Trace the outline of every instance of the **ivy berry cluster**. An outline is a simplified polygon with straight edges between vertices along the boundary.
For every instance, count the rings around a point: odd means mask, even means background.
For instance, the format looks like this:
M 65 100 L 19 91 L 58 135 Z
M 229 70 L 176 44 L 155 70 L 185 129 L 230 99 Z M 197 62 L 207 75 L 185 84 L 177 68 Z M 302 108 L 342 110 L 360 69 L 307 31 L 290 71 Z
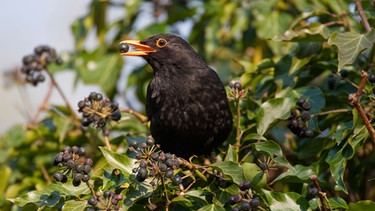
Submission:
M 74 147 L 65 146 L 62 151 L 57 154 L 52 160 L 52 164 L 60 169 L 53 174 L 53 178 L 58 182 L 66 183 L 69 177 L 73 178 L 72 184 L 75 186 L 79 186 L 83 182 L 88 182 L 90 178 L 89 174 L 93 165 L 93 160 L 89 158 L 85 158 L 86 152 L 86 148 L 82 147 L 72 146 Z
M 228 203 L 233 206 L 233 205 L 237 205 L 232 208 L 232 211 L 244 211 L 251 210 L 260 206 L 260 201 L 258 197 L 252 198 L 252 194 L 250 194 L 251 190 L 251 181 L 247 180 L 240 182 L 238 186 L 240 190 L 239 194 L 232 195 L 228 197 Z
M 103 210 L 109 211 L 113 210 L 115 211 L 119 210 L 119 208 L 118 204 L 123 198 L 122 194 L 117 194 L 113 191 L 109 190 L 107 190 L 103 193 L 98 191 L 95 195 L 88 198 L 87 203 L 91 206 L 86 209 L 86 211 L 90 211 Z
M 27 55 L 23 57 L 23 65 L 21 68 L 22 73 L 26 74 L 26 81 L 31 84 L 35 86 L 40 82 L 42 82 L 45 80 L 45 76 L 40 73 L 44 70 L 45 70 L 48 64 L 55 63 L 58 65 L 62 65 L 63 64 L 63 60 L 59 57 L 57 56 L 56 51 L 55 49 L 50 47 L 46 45 L 39 45 L 41 46 L 37 46 L 34 50 L 34 54 Z
M 182 181 L 182 177 L 173 171 L 181 167 L 181 161 L 178 157 L 173 154 L 169 153 L 165 153 L 156 146 L 154 141 L 152 137 L 149 137 L 146 142 L 140 145 L 135 141 L 131 142 L 129 148 L 129 152 L 136 152 L 135 158 L 138 160 L 139 166 L 133 169 L 133 173 L 136 174 L 136 180 L 140 182 L 145 181 L 147 177 L 153 177 L 158 180 L 162 179 L 170 180 L 174 185 L 178 186 Z M 152 180 L 151 184 L 156 185 Z
M 121 114 L 119 110 L 119 106 L 117 102 L 111 102 L 108 97 L 104 99 L 102 94 L 94 92 L 90 92 L 89 96 L 78 102 L 79 111 L 83 117 L 81 122 L 82 126 L 86 127 L 92 124 L 98 128 L 105 129 L 107 122 L 112 121 L 110 120 L 116 121 L 120 120 Z
M 297 102 L 297 107 L 291 111 L 290 117 L 288 118 L 288 122 L 287 127 L 295 134 L 299 137 L 302 138 L 306 137 L 307 138 L 311 138 L 314 134 L 313 130 L 309 128 L 308 128 L 307 124 L 308 120 L 310 120 L 311 116 L 310 112 L 309 112 L 311 108 L 311 103 L 309 102 L 304 98 L 300 98 Z

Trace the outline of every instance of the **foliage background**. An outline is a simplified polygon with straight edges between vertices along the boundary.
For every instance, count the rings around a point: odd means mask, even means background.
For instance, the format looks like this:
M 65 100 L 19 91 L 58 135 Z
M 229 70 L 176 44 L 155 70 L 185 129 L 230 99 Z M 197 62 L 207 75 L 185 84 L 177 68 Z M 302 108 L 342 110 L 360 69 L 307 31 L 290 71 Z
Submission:
M 232 104 L 234 114 L 239 107 L 240 111 L 241 146 L 250 145 L 249 149 L 231 150 L 236 143 L 235 132 L 220 150 L 228 154 L 218 156 L 225 164 L 218 168 L 224 172 L 230 167 L 229 162 L 238 164 L 245 173 L 228 173 L 229 177 L 238 177 L 254 180 L 254 172 L 260 172 L 258 159 L 279 155 L 274 159 L 279 169 L 262 175 L 268 182 L 254 187 L 256 194 L 262 198 L 262 208 L 274 210 L 284 208 L 317 209 L 316 200 L 306 197 L 310 176 L 315 174 L 334 209 L 373 209 L 375 196 L 373 178 L 375 174 L 372 167 L 374 162 L 372 137 L 358 109 L 349 105 L 348 94 L 356 92 L 358 86 L 365 86 L 360 102 L 369 119 L 373 119 L 373 103 L 372 84 L 361 84 L 361 69 L 372 74 L 374 33 L 361 23 L 355 3 L 351 1 L 332 1 L 328 0 L 310 1 L 143 1 L 92 1 L 89 12 L 72 22 L 72 31 L 75 41 L 75 50 L 62 55 L 66 62 L 64 68 L 52 67 L 48 68 L 54 74 L 69 69 L 76 73 L 76 82 L 99 85 L 107 97 L 125 96 L 124 100 L 130 108 L 139 109 L 134 101 L 144 103 L 146 85 L 152 76 L 150 66 L 142 65 L 134 69 L 127 79 L 127 85 L 125 89 L 118 85 L 124 61 L 117 51 L 118 40 L 129 38 L 145 38 L 154 33 L 171 32 L 183 35 L 206 61 L 216 69 L 225 85 L 232 80 L 240 81 L 244 87 L 253 89 L 237 108 Z M 71 195 L 53 184 L 50 177 L 54 170 L 50 165 L 50 159 L 65 145 L 82 145 L 88 147 L 97 164 L 93 174 L 96 181 L 103 180 L 102 166 L 108 171 L 116 167 L 105 150 L 98 150 L 97 146 L 103 145 L 103 137 L 93 129 L 83 132 L 66 117 L 73 114 L 66 110 L 66 105 L 42 105 L 46 116 L 29 123 L 28 127 L 16 125 L 1 137 L 0 177 L 7 181 L 1 185 L 1 205 L 5 210 L 17 207 L 34 208 L 42 204 L 30 196 L 34 189 L 46 194 L 50 190 L 57 190 L 62 195 L 44 205 L 46 209 L 59 207 L 68 210 L 66 202 L 73 203 L 86 196 L 79 190 Z M 309 127 L 316 131 L 312 139 L 301 139 L 291 133 L 285 126 L 291 110 L 299 97 L 307 97 L 312 104 L 313 119 L 309 121 Z M 145 137 L 149 129 L 130 115 L 124 114 L 129 119 L 113 126 L 110 138 L 115 152 L 121 154 L 127 149 L 127 140 L 133 137 Z M 369 23 L 373 26 L 373 6 L 370 1 L 362 1 L 363 7 Z M 226 206 L 225 197 L 206 200 L 206 206 L 198 207 Z M 109 8 L 122 11 L 124 16 L 115 20 L 107 20 Z M 334 75 L 336 85 L 334 89 L 328 89 L 327 82 L 330 74 Z M 344 65 L 349 72 L 348 79 L 342 79 L 339 73 Z M 212 194 L 230 192 L 230 190 L 210 190 L 203 190 Z M 136 197 L 131 206 L 141 206 L 144 201 Z M 94 35 L 97 45 L 88 47 L 87 42 Z M 187 201 L 176 202 L 179 206 L 191 208 Z M 97 186 L 102 190 L 111 187 L 119 188 L 119 184 L 108 186 Z M 232 179 L 233 184 L 238 184 L 238 180 Z M 121 190 L 128 195 L 130 190 Z M 78 102 L 69 102 L 74 106 Z

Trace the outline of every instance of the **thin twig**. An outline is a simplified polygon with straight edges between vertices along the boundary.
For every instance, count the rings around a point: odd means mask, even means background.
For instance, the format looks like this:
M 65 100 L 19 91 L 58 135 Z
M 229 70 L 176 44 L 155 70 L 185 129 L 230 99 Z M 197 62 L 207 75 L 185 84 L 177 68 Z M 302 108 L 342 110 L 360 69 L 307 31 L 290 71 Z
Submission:
M 322 194 L 320 194 L 321 190 L 320 186 L 317 180 L 317 176 L 315 175 L 311 175 L 309 178 L 312 180 L 315 186 L 318 190 L 319 194 L 318 195 L 322 205 L 324 211 L 327 211 L 327 208 L 325 203 L 324 202 L 325 200 Z
M 120 112 L 123 112 L 128 113 L 133 115 L 137 118 L 143 123 L 147 122 L 148 120 L 148 118 L 144 115 L 138 112 L 137 112 L 132 109 L 121 109 Z
M 237 122 L 236 131 L 236 136 L 235 140 L 236 144 L 235 145 L 237 154 L 239 154 L 240 145 L 241 145 L 240 141 L 241 137 L 241 130 L 240 113 L 240 99 L 237 98 L 235 102 L 236 112 L 236 118 Z
M 77 116 L 75 112 L 75 111 L 71 106 L 67 98 L 63 92 L 61 88 L 57 83 L 53 75 L 47 70 L 46 71 L 50 78 L 52 83 L 53 83 L 54 86 L 57 90 L 65 103 L 66 106 L 70 111 L 72 115 L 75 120 L 79 118 Z
M 349 109 L 335 109 L 337 110 L 333 110 L 322 112 L 315 114 L 311 114 L 311 118 L 319 116 L 321 116 L 337 113 L 342 113 L 351 112 L 351 110 Z
M 361 2 L 361 0 L 355 0 L 355 1 L 359 15 L 365 28 L 367 32 L 370 32 L 371 31 L 371 27 L 368 21 L 366 16 L 365 15 Z
M 356 93 L 352 94 L 349 94 L 348 99 L 349 99 L 349 103 L 357 109 L 366 126 L 367 129 L 373 141 L 375 142 L 375 131 L 367 117 L 365 111 L 364 111 L 362 106 L 359 102 L 359 98 L 365 85 L 367 80 L 368 74 L 366 71 L 362 71 L 362 76 L 361 83 Z

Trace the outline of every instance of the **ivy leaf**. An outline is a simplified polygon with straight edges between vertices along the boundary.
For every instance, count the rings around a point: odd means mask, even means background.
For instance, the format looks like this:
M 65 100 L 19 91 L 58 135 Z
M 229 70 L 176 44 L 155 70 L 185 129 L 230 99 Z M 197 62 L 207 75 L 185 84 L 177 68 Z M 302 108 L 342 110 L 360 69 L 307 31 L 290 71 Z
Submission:
M 263 190 L 264 193 L 269 206 L 270 210 L 275 211 L 286 211 L 291 210 L 289 211 L 300 210 L 306 210 L 310 206 L 304 197 L 296 193 L 292 192 L 281 193 L 265 190 Z
M 274 36 L 273 39 L 275 41 L 281 41 L 302 42 L 323 42 L 327 40 L 330 34 L 329 30 L 326 26 L 320 23 L 313 23 L 308 27 L 310 28 L 305 28 L 298 30 L 299 31 L 289 29 L 283 34 Z
M 245 180 L 242 167 L 235 163 L 230 161 L 226 161 L 226 162 L 215 163 L 210 166 L 215 167 L 217 168 L 227 176 L 228 176 L 232 179 L 234 183 L 238 184 L 243 181 Z
M 87 200 L 81 201 L 75 201 L 71 200 L 66 202 L 65 203 L 63 207 L 62 206 L 62 211 L 78 211 L 85 210 L 85 208 L 87 204 Z
M 334 32 L 330 37 L 328 41 L 328 45 L 336 45 L 338 49 L 338 70 L 341 70 L 344 66 L 348 64 L 352 64 L 355 60 L 358 54 L 369 47 L 372 46 L 375 40 L 375 31 L 373 30 L 365 34 L 360 34 L 353 32 L 340 33 Z
M 220 206 L 213 204 L 209 204 L 205 206 L 200 208 L 200 209 L 197 210 L 199 211 L 225 211 L 225 209 L 221 206 Z
M 126 176 L 124 177 L 129 177 L 130 174 L 132 174 L 132 168 L 134 168 L 134 166 L 135 160 L 130 158 L 125 155 L 119 154 L 111 151 L 105 148 L 101 147 L 99 147 L 103 154 L 109 165 L 122 171 L 122 173 Z
M 375 202 L 369 200 L 365 200 L 363 201 L 359 201 L 355 203 L 350 203 L 349 205 L 349 209 L 347 210 L 351 211 L 355 211 L 359 210 L 364 211 L 370 211 L 375 210 Z
M 286 119 L 289 117 L 290 113 L 290 109 L 294 104 L 292 100 L 288 98 L 275 98 L 267 101 L 261 105 L 261 108 L 258 114 L 257 122 L 258 126 L 257 129 L 257 133 L 261 135 L 264 135 L 270 127 L 271 127 L 276 123 L 278 119 Z
M 285 167 L 293 169 L 293 166 L 287 161 L 283 155 L 283 153 L 280 146 L 275 142 L 270 140 L 268 140 L 264 142 L 259 142 L 254 144 L 255 149 L 258 151 L 260 151 L 266 153 L 270 158 L 274 157 L 274 155 L 278 155 L 272 159 L 279 165 L 285 166 Z

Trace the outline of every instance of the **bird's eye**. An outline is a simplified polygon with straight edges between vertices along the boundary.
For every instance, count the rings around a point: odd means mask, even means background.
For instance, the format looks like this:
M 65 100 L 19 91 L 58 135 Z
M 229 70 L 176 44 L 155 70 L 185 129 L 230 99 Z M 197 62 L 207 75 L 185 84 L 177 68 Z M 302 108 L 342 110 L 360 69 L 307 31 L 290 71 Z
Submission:
M 165 46 L 169 43 L 163 38 L 159 38 L 156 42 L 156 46 L 160 48 L 166 47 Z

